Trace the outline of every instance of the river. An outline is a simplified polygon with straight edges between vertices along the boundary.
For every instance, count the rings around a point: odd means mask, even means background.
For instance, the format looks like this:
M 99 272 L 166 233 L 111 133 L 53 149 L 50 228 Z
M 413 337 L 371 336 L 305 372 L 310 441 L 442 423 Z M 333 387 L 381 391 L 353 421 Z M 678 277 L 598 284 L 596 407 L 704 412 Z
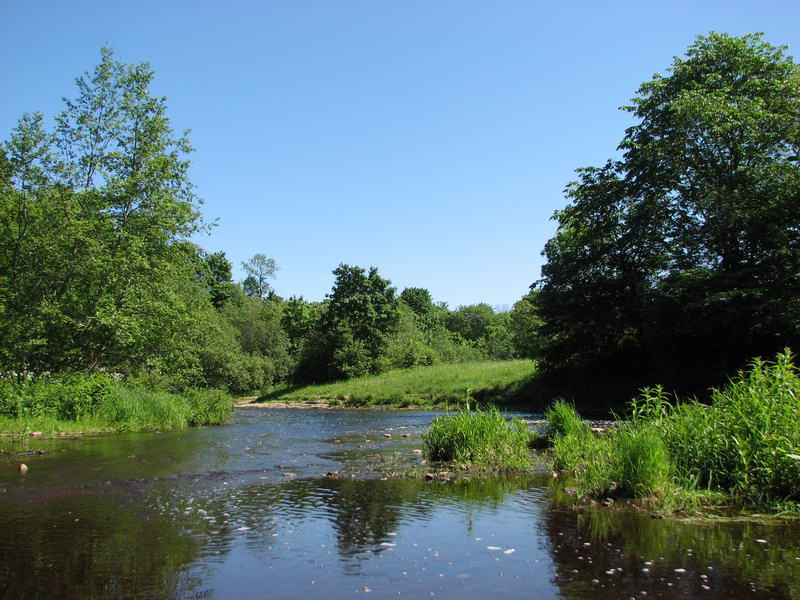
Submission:
M 0 598 L 279 598 L 515 598 L 617 599 L 622 598 L 800 598 L 800 526 L 792 522 L 689 522 L 652 518 L 646 513 L 600 507 L 577 511 L 555 501 L 547 471 L 508 479 L 459 478 L 446 482 L 396 476 L 419 462 L 420 434 L 435 414 L 416 411 L 344 411 L 238 409 L 230 425 L 173 432 L 93 436 L 79 439 L 0 441 Z M 22 461 L 30 468 L 23 476 L 17 468 Z

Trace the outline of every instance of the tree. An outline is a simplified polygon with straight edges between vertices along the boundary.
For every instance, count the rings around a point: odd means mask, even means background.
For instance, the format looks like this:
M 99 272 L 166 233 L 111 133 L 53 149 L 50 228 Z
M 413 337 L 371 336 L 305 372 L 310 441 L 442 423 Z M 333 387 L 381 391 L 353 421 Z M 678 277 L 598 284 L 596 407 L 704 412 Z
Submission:
M 306 382 L 353 377 L 379 372 L 381 359 L 391 335 L 396 330 L 399 319 L 397 299 L 389 281 L 380 277 L 376 268 L 372 267 L 367 273 L 363 268 L 342 264 L 333 271 L 335 281 L 331 293 L 327 295 L 326 306 L 298 367 L 298 377 Z
M 493 308 L 484 302 L 476 305 L 459 306 L 457 310 L 449 312 L 445 318 L 445 325 L 451 331 L 459 334 L 466 340 L 474 341 L 486 337 L 490 326 L 495 321 L 495 314 Z
M 713 33 L 698 37 L 684 58 L 676 58 L 667 76 L 658 75 L 642 85 L 628 110 L 638 119 L 622 140 L 623 158 L 602 168 L 579 169 L 579 180 L 566 189 L 571 204 L 556 214 L 558 233 L 545 246 L 546 260 L 535 301 L 544 336 L 543 357 L 548 368 L 623 365 L 643 379 L 668 374 L 685 377 L 686 386 L 703 389 L 741 366 L 754 354 L 770 355 L 800 341 L 800 169 L 800 68 L 779 48 L 764 42 L 761 35 L 731 36 Z
M 538 291 L 532 290 L 513 305 L 510 315 L 510 322 L 509 326 L 514 350 L 517 356 L 528 358 L 536 358 L 540 356 L 542 344 L 541 333 L 542 321 L 538 313 L 537 304 Z
M 245 262 L 240 263 L 248 275 L 241 285 L 248 296 L 256 298 L 265 299 L 268 297 L 272 290 L 267 280 L 274 278 L 278 268 L 273 258 L 267 258 L 264 254 L 258 253 Z
M 427 316 L 435 310 L 435 307 L 430 292 L 424 288 L 409 287 L 404 289 L 399 298 L 418 315 L 423 316 Z
M 182 246 L 186 237 L 203 226 L 189 179 L 187 154 L 191 149 L 185 135 L 176 137 L 168 124 L 165 99 L 152 96 L 148 90 L 154 74 L 147 64 L 127 65 L 113 60 L 112 51 L 103 48 L 99 65 L 76 80 L 77 96 L 67 100 L 53 131 L 47 131 L 41 113 L 24 115 L 3 148 L 6 157 L 0 195 L 0 369 L 21 373 L 63 369 L 130 368 L 147 364 L 192 364 L 183 349 L 182 331 L 202 302 L 192 278 L 192 267 Z

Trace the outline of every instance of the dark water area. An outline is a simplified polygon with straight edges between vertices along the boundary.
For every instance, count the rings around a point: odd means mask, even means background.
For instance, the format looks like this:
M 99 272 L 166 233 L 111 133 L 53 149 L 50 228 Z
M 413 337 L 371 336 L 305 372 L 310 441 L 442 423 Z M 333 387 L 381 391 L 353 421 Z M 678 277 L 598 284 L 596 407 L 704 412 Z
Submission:
M 395 476 L 419 461 L 420 433 L 435 415 L 427 412 L 319 411 L 241 409 L 229 426 L 174 432 L 99 436 L 76 440 L 0 440 L 0 594 L 0 598 L 359 598 L 696 598 L 800 598 L 800 525 L 790 522 L 686 522 L 650 519 L 647 514 L 601 507 L 577 512 L 554 501 L 548 473 L 497 479 L 469 478 L 445 482 Z M 30 468 L 24 476 L 16 470 L 21 461 Z M 42 449 L 48 454 L 17 454 Z

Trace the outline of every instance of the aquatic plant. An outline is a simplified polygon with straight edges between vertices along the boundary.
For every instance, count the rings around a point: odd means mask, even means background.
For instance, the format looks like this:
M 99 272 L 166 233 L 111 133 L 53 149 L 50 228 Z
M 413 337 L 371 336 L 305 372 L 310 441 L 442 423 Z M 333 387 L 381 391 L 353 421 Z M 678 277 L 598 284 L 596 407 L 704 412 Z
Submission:
M 742 372 L 723 389 L 713 390 L 711 406 L 693 402 L 677 406 L 662 422 L 659 429 L 683 479 L 697 477 L 701 486 L 725 490 L 741 500 L 760 505 L 770 505 L 786 499 L 800 501 L 800 378 L 790 350 L 785 350 L 772 362 L 754 359 L 748 371 Z
M 437 417 L 423 435 L 424 451 L 429 460 L 473 465 L 489 468 L 508 470 L 528 469 L 531 465 L 531 458 L 529 446 L 533 435 L 519 418 L 508 419 L 495 408 L 490 408 L 485 410 L 463 411 Z
M 674 468 L 666 444 L 653 426 L 643 425 L 644 426 L 628 425 L 622 427 L 603 441 L 610 446 L 610 451 L 613 463 L 613 477 L 624 494 L 634 497 L 642 497 L 656 495 L 662 496 L 670 489 Z

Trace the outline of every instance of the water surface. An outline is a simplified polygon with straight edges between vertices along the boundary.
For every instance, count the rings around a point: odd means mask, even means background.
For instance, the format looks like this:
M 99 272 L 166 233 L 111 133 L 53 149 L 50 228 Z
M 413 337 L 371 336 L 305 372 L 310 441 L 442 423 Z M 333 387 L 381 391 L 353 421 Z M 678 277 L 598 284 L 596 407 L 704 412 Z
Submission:
M 435 415 L 424 412 L 262 410 L 241 408 L 228 426 L 173 432 L 100 436 L 77 440 L 0 440 L 0 531 L 0 598 L 305 598 L 321 595 L 326 598 L 631 598 L 800 598 L 800 527 L 791 523 L 691 523 L 650 519 L 648 514 L 599 508 L 577 512 L 554 502 L 547 472 L 514 478 L 433 481 L 395 476 L 419 461 L 420 433 Z M 15 468 L 22 461 L 31 469 L 22 477 Z M 47 455 L 17 454 L 42 449 Z

